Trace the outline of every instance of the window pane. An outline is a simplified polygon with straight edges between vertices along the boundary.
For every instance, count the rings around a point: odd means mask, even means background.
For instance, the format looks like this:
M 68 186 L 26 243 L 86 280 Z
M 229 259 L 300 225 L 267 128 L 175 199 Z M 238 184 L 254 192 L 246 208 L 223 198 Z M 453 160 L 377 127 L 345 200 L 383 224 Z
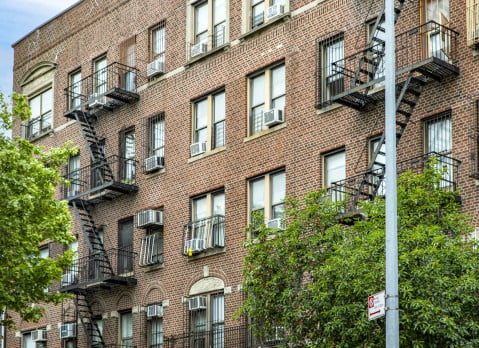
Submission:
M 223 193 L 218 193 L 213 195 L 213 215 L 224 215 L 225 213 L 225 194 Z
M 272 70 L 272 87 L 271 85 L 272 93 L 272 99 L 274 99 L 285 94 L 286 87 L 285 86 L 285 66 L 283 65 L 281 66 L 276 68 Z
M 429 123 L 427 128 L 428 134 L 428 152 L 446 153 L 452 151 L 452 133 L 451 122 L 450 118 L 445 118 L 440 120 L 434 121 Z
M 195 104 L 196 108 L 196 129 L 200 129 L 206 127 L 207 127 L 208 109 L 208 104 L 207 99 L 205 99 Z
M 53 99 L 52 89 L 48 89 L 48 90 L 42 93 L 42 108 L 41 113 L 44 114 L 52 109 Z
M 159 28 L 155 30 L 154 30 L 152 34 L 152 51 L 154 55 L 157 55 L 164 52 L 165 50 L 165 28 Z
M 215 25 L 222 22 L 226 20 L 226 1 L 224 0 L 214 0 L 214 5 L 213 24 L 215 24 Z
M 101 319 L 95 319 L 94 322 L 96 325 L 101 335 L 103 335 L 103 323 Z M 94 342 L 101 342 L 99 337 L 98 337 L 95 335 L 92 337 Z
M 162 319 L 158 318 L 159 319 L 152 320 L 150 321 L 151 339 L 150 344 L 153 345 L 158 345 L 157 347 L 163 343 L 163 324 Z
M 36 346 L 34 341 L 32 341 L 31 334 L 32 333 L 25 333 L 27 334 L 23 334 L 23 343 L 22 347 L 25 348 L 35 348 Z
M 266 75 L 262 74 L 258 76 L 253 78 L 251 84 L 251 100 L 252 106 L 254 106 L 262 104 L 265 102 L 265 76 Z
M 345 157 L 345 152 L 341 151 L 334 154 L 329 155 L 325 157 L 325 166 L 326 170 L 325 175 L 325 183 L 327 187 L 331 186 L 332 182 L 342 180 L 346 178 Z
M 214 120 L 215 122 L 226 119 L 225 118 L 225 93 L 223 92 L 218 94 L 214 95 Z
M 284 204 L 280 204 L 273 206 L 272 213 L 272 218 L 275 219 L 280 218 L 284 218 Z
M 153 135 L 152 138 L 152 143 L 153 153 L 158 156 L 164 156 L 164 151 L 165 137 L 164 132 L 165 130 L 164 125 L 164 121 L 162 118 L 161 120 L 157 120 L 153 123 L 152 128 Z
M 208 30 L 208 4 L 207 2 L 201 5 L 200 5 L 195 8 L 195 35 L 197 35 Z
M 47 247 L 45 248 L 41 248 L 40 251 L 39 257 L 44 259 L 49 257 L 49 248 Z
M 265 191 L 264 184 L 264 180 L 263 178 L 251 182 L 250 186 L 251 190 L 251 210 L 263 209 L 264 207 L 264 199 Z
M 282 173 L 275 174 L 271 176 L 271 187 L 272 191 L 271 194 L 272 200 L 272 204 L 274 205 L 284 201 L 285 196 L 286 184 L 285 179 L 286 181 L 285 172 L 280 172 Z
M 132 314 L 131 312 L 129 313 L 123 313 L 121 316 L 121 339 L 130 338 L 133 336 L 132 321 Z
M 33 119 L 40 116 L 41 114 L 41 95 L 31 98 L 29 102 L 31 110 L 32 116 L 31 114 L 31 119 Z
M 198 220 L 202 219 L 207 217 L 207 201 L 206 197 L 202 197 L 194 200 L 194 215 L 193 217 L 195 221 Z

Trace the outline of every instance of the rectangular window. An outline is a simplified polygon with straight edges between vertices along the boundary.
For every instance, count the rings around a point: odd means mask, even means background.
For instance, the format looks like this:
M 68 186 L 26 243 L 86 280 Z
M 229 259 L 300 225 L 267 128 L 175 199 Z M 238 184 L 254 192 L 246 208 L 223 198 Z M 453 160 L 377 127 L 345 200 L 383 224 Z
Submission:
M 93 65 L 94 75 L 93 73 L 94 96 L 98 98 L 104 95 L 107 91 L 108 76 L 107 65 L 107 60 L 105 55 L 94 60 Z
M 467 0 L 467 41 L 468 45 L 477 45 L 479 42 L 479 0 Z
M 133 218 L 129 218 L 119 222 L 118 229 L 118 274 L 127 273 L 133 271 Z
M 147 146 L 148 150 L 148 157 L 146 165 L 147 166 L 146 171 L 152 171 L 161 167 L 164 165 L 164 158 L 165 154 L 164 150 L 165 146 L 165 115 L 163 112 L 148 119 L 148 124 L 147 128 L 148 136 L 148 142 Z
M 254 28 L 263 24 L 275 18 L 280 15 L 284 14 L 285 10 L 285 0 L 251 0 L 251 28 Z
M 154 318 L 154 319 L 148 321 L 149 331 L 149 343 L 148 347 L 153 348 L 162 348 L 163 346 L 163 322 L 162 318 Z
M 384 196 L 385 194 L 385 176 L 386 154 L 386 143 L 381 144 L 380 141 L 380 138 L 376 138 L 371 140 L 370 141 L 370 147 L 369 151 L 370 155 L 370 162 L 373 161 L 373 157 L 375 152 L 377 152 L 372 169 L 374 173 L 374 183 L 380 185 L 377 189 L 377 195 Z M 382 145 L 378 151 L 378 145 Z
M 191 209 L 192 213 L 191 222 L 185 226 L 185 251 L 187 254 L 189 248 L 193 253 L 202 251 L 209 248 L 220 247 L 224 247 L 224 238 L 225 194 L 223 190 L 210 192 L 200 196 L 196 197 L 191 200 Z
M 209 50 L 223 45 L 226 41 L 227 0 L 207 0 L 205 1 L 200 1 L 192 6 L 192 13 L 194 26 L 193 29 L 194 29 L 192 41 L 191 56 L 192 57 L 205 53 Z
M 120 87 L 128 91 L 134 91 L 136 88 L 136 71 L 130 68 L 136 68 L 136 36 L 134 36 L 121 43 L 120 48 L 120 62 L 125 66 L 119 66 L 119 71 L 121 82 Z
M 135 155 L 135 132 L 134 128 L 129 128 L 120 132 L 120 136 L 121 170 L 121 178 L 122 182 L 127 183 L 133 183 L 135 178 L 135 170 L 136 166 Z
M 225 97 L 225 91 L 220 91 L 209 95 L 203 98 L 193 102 L 193 112 L 194 116 L 193 125 L 193 144 L 198 144 L 192 147 L 191 155 L 194 156 L 203 152 L 203 150 L 208 151 L 225 145 L 225 116 L 226 112 Z M 197 152 L 193 151 L 196 146 L 202 150 Z
M 224 293 L 215 293 L 213 294 L 205 294 L 198 297 L 204 297 L 206 306 L 202 306 L 195 308 L 190 307 L 189 315 L 190 319 L 190 325 L 192 336 L 192 347 L 201 347 L 224 348 Z
M 43 134 L 52 129 L 52 119 L 53 97 L 53 88 L 48 88 L 39 94 L 29 98 L 29 103 L 31 110 L 31 117 L 28 123 L 27 139 L 33 139 Z
M 286 86 L 285 65 L 281 64 L 266 69 L 256 74 L 252 75 L 249 79 L 250 106 L 249 129 L 249 135 L 252 135 L 263 130 L 264 126 L 263 114 L 267 111 L 278 109 L 283 116 L 286 98 Z
M 286 190 L 286 176 L 284 170 L 271 173 L 249 180 L 249 222 L 255 224 L 274 219 L 280 219 L 284 217 L 284 202 Z M 260 221 L 256 220 L 258 217 Z
M 156 226 L 147 228 L 147 235 L 141 239 L 141 243 L 139 257 L 139 266 L 148 266 L 160 263 L 163 263 L 163 246 L 164 242 L 163 235 L 163 226 Z
M 125 347 L 133 347 L 133 324 L 132 313 L 131 311 L 129 312 L 125 312 L 120 314 L 120 326 L 121 344 Z
M 29 331 L 28 333 L 24 333 L 22 336 L 22 348 L 36 348 L 36 344 L 35 343 L 32 339 L 31 334 Z
M 103 320 L 100 318 L 94 318 L 93 320 L 93 324 L 96 329 L 100 336 L 96 335 L 93 335 L 92 338 L 93 343 L 97 343 L 100 344 L 102 343 L 101 336 L 103 336 Z
M 384 68 L 385 70 L 384 61 L 385 63 L 384 57 L 378 54 L 370 52 L 368 58 L 371 63 L 368 64 L 368 71 L 374 72 L 374 79 L 378 79 L 384 76 Z M 376 22 L 376 19 L 368 23 L 368 42 L 371 42 L 372 37 L 374 36 L 384 42 L 386 41 L 385 32 L 381 30 L 377 30 L 373 33 L 374 26 Z M 372 42 L 375 51 L 384 52 L 386 48 L 382 42 Z M 383 18 L 378 25 L 380 27 L 385 28 L 385 21 Z M 377 85 L 384 85 L 384 81 Z
M 166 39 L 166 22 L 162 21 L 157 25 L 150 30 L 151 44 L 150 48 L 151 56 L 151 60 L 158 60 L 164 63 L 165 61 Z
M 426 34 L 427 38 L 426 42 L 428 55 L 447 61 L 449 52 L 451 47 L 449 34 L 445 33 L 441 26 L 448 27 L 450 22 L 450 13 L 449 0 L 422 0 L 422 19 L 424 24 L 432 21 L 436 22 L 428 25 L 426 29 L 427 30 Z
M 82 100 L 82 77 L 81 70 L 77 70 L 73 72 L 72 72 L 69 77 L 70 89 L 69 109 L 77 109 L 81 106 Z
M 76 195 L 80 193 L 81 188 L 80 175 L 81 174 L 80 167 L 80 157 L 81 156 L 77 155 L 76 156 L 72 156 L 69 158 L 68 165 L 68 179 L 70 183 L 70 186 L 68 186 L 68 197 L 71 197 Z
M 321 86 L 322 93 L 321 93 L 323 102 L 329 102 L 333 96 L 343 92 L 344 88 L 344 81 L 342 71 L 343 66 L 344 68 L 344 42 L 343 35 L 339 35 L 321 42 L 321 53 L 322 59 L 321 70 L 322 82 Z

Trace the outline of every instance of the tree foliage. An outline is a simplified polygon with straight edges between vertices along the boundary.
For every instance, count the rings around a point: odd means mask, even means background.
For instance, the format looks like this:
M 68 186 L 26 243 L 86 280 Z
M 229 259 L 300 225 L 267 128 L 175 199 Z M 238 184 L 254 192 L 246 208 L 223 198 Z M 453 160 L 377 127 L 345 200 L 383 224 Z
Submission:
M 67 245 L 73 240 L 71 233 L 71 219 L 67 204 L 54 198 L 55 189 L 61 181 L 59 169 L 75 151 L 68 145 L 47 151 L 19 137 L 10 138 L 0 134 L 0 293 L 0 309 L 12 310 L 18 313 L 23 320 L 36 321 L 42 316 L 43 310 L 42 303 L 47 302 L 59 303 L 67 295 L 45 290 L 55 281 L 59 281 L 64 270 L 71 263 L 72 257 L 70 252 L 50 258 L 40 258 L 39 245 L 44 242 L 52 242 Z M 0 93 L 0 115 L 4 129 L 13 129 L 16 119 L 27 120 L 30 116 L 30 110 L 26 98 L 16 94 L 12 95 L 13 105 L 10 112 L 10 107 Z M 3 323 L 10 326 L 13 324 L 9 319 Z
M 341 211 L 341 205 L 327 200 L 322 192 L 312 192 L 302 199 L 288 199 L 286 214 L 287 226 L 285 230 L 267 228 L 263 225 L 259 230 L 257 238 L 246 241 L 247 254 L 245 258 L 243 290 L 247 296 L 239 313 L 250 316 L 253 329 L 257 336 L 266 338 L 274 332 L 274 327 L 283 327 L 287 335 L 287 341 L 295 346 L 326 347 L 385 347 L 385 318 L 368 321 L 367 297 L 385 289 L 385 201 L 379 198 L 362 206 L 366 219 L 354 221 L 350 226 L 342 225 L 336 217 Z M 420 175 L 408 172 L 400 177 L 398 183 L 398 206 L 400 337 L 402 347 L 479 347 L 479 267 L 475 242 L 467 238 L 472 232 L 468 217 L 460 212 L 459 193 L 439 188 L 442 174 L 432 163 Z

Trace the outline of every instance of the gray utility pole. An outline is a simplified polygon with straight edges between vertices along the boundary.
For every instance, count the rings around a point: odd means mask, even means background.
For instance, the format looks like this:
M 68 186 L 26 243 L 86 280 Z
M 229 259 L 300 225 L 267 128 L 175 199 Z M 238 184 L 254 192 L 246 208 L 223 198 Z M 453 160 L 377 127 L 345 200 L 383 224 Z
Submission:
M 386 279 L 386 348 L 395 348 L 399 347 L 399 310 L 398 287 L 398 248 L 397 225 L 397 179 L 396 156 L 396 84 L 395 29 L 395 19 L 394 0 L 385 0 L 385 22 L 386 40 L 385 51 L 385 129 L 386 151 L 386 235 L 385 243 Z

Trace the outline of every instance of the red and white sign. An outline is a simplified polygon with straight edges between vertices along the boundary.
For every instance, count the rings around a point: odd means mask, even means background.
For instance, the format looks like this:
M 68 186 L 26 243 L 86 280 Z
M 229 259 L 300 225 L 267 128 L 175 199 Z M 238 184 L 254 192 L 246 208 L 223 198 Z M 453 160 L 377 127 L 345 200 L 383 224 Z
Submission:
M 385 292 L 384 290 L 368 297 L 368 320 L 372 320 L 376 319 L 385 315 Z

